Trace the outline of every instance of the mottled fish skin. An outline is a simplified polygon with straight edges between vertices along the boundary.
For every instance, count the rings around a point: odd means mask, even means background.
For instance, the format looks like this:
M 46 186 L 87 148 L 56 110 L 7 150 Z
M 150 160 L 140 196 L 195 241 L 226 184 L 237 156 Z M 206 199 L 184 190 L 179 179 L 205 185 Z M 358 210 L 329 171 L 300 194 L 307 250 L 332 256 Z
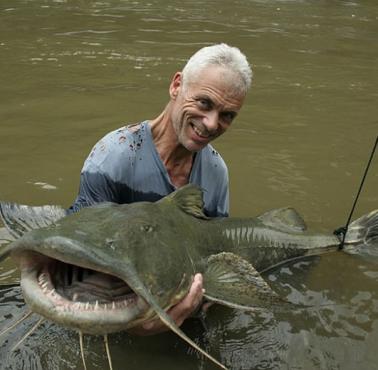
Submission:
M 215 230 L 212 232 L 207 231 L 207 235 L 212 239 L 209 244 L 218 244 L 222 250 L 232 252 L 250 261 L 257 271 L 265 271 L 279 264 L 296 258 L 310 255 L 326 253 L 337 249 L 340 242 L 338 238 L 334 235 L 315 234 L 306 232 L 302 233 L 290 233 L 265 225 L 262 221 L 257 218 L 244 219 L 230 218 L 220 220 L 213 226 Z M 218 238 L 217 242 L 213 239 Z
M 290 260 L 337 250 L 341 241 L 334 235 L 316 234 L 306 231 L 306 225 L 300 216 L 291 208 L 273 210 L 254 218 L 208 218 L 203 211 L 202 191 L 194 185 L 188 185 L 154 203 L 142 202 L 127 204 L 102 203 L 67 216 L 61 208 L 53 206 L 29 207 L 5 203 L 0 204 L 0 214 L 18 239 L 1 249 L 0 260 L 10 254 L 18 261 L 21 272 L 21 283 L 25 300 L 33 311 L 51 320 L 84 333 L 103 334 L 121 330 L 126 330 L 158 317 L 173 331 L 218 365 L 222 366 L 194 343 L 178 328 L 165 311 L 181 300 L 188 292 L 194 275 L 199 272 L 203 273 L 207 299 L 231 307 L 252 310 L 259 306 L 267 308 L 277 304 L 285 304 L 261 277 L 259 273 Z M 356 244 L 378 244 L 378 209 L 354 221 L 350 226 L 344 242 L 347 247 Z

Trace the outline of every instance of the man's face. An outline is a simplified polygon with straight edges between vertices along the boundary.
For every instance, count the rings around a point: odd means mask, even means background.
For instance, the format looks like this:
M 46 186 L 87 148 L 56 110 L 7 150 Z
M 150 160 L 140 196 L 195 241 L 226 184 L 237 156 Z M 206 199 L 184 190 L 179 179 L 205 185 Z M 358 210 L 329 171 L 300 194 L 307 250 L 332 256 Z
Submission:
M 177 73 L 174 77 L 170 87 L 170 91 L 173 107 L 171 116 L 173 127 L 178 138 L 179 143 L 192 152 L 198 151 L 227 130 L 240 109 L 244 100 L 245 95 L 234 88 L 235 84 L 233 80 L 238 77 L 232 72 L 220 67 L 207 67 L 200 72 L 191 82 L 187 82 L 184 89 L 181 73 Z

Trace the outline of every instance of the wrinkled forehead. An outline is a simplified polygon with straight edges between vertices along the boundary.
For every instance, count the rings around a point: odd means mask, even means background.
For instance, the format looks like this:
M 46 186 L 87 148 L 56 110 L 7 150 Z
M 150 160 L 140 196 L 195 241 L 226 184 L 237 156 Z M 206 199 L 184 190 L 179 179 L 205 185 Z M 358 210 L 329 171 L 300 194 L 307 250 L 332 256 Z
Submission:
M 244 83 L 242 77 L 237 72 L 225 67 L 214 65 L 208 65 L 198 70 L 197 73 L 187 76 L 183 75 L 184 87 L 187 88 L 206 89 L 208 87 L 213 87 L 213 88 L 225 91 L 229 96 L 242 98 L 246 95 L 244 87 Z

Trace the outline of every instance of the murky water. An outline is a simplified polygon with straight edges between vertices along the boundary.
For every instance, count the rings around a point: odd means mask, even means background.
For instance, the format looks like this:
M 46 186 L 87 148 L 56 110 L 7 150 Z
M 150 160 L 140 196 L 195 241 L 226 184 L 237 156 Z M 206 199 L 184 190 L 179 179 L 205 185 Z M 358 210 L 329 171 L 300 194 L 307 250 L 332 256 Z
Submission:
M 210 43 L 225 42 L 240 47 L 254 65 L 254 85 L 241 114 L 229 132 L 214 144 L 229 164 L 231 182 L 231 214 L 241 216 L 254 215 L 270 208 L 292 205 L 302 213 L 311 228 L 328 232 L 345 223 L 372 146 L 378 133 L 378 51 L 376 44 L 378 29 L 378 5 L 375 0 L 336 1 L 276 1 L 270 0 L 220 1 L 76 1 L 52 0 L 18 1 L 2 0 L 0 4 L 0 198 L 27 204 L 71 204 L 77 193 L 80 168 L 92 145 L 107 132 L 122 125 L 158 116 L 168 98 L 167 88 L 171 77 L 195 50 Z M 232 369 L 375 369 L 378 362 L 376 346 L 378 339 L 378 265 L 373 259 L 338 254 L 281 268 L 266 277 L 276 289 L 296 302 L 314 302 L 318 308 L 308 312 L 280 312 L 252 315 L 216 307 L 212 308 L 206 320 L 206 332 L 198 322 L 187 322 L 185 330 Z M 80 368 L 81 362 L 76 335 L 46 323 L 12 353 L 8 351 L 34 323 L 31 319 L 2 339 L 0 366 L 5 369 L 61 369 Z M 213 369 L 213 365 L 202 359 L 172 334 L 148 338 L 133 338 L 121 333 L 110 338 L 115 369 Z M 373 161 L 355 216 L 360 215 L 378 207 L 378 160 Z M 24 311 L 17 289 L 1 292 L 0 313 L 2 327 Z M 100 338 L 86 338 L 87 360 L 90 368 L 106 368 L 106 358 Z M 0 279 L 3 284 L 14 282 L 18 277 L 13 265 L 8 261 L 0 266 Z

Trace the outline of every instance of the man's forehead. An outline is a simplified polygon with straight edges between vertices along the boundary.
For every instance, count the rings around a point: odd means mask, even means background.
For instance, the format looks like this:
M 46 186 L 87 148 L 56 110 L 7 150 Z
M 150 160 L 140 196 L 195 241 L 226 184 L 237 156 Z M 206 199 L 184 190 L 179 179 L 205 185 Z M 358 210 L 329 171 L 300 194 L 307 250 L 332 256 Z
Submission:
M 244 91 L 240 88 L 240 84 L 234 79 L 238 78 L 235 72 L 227 70 L 224 68 L 214 67 L 216 68 L 207 68 L 202 70 L 193 80 L 188 82 L 189 93 L 192 98 L 209 98 L 214 104 L 218 104 L 226 107 L 229 109 L 238 110 L 243 103 L 245 96 Z
M 191 78 L 187 83 L 191 88 L 195 88 L 199 90 L 205 90 L 209 88 L 213 88 L 223 90 L 228 93 L 226 95 L 242 97 L 245 95 L 240 86 L 242 82 L 241 78 L 238 73 L 227 68 L 219 66 L 207 66 L 198 71 L 196 75 L 191 77 Z

